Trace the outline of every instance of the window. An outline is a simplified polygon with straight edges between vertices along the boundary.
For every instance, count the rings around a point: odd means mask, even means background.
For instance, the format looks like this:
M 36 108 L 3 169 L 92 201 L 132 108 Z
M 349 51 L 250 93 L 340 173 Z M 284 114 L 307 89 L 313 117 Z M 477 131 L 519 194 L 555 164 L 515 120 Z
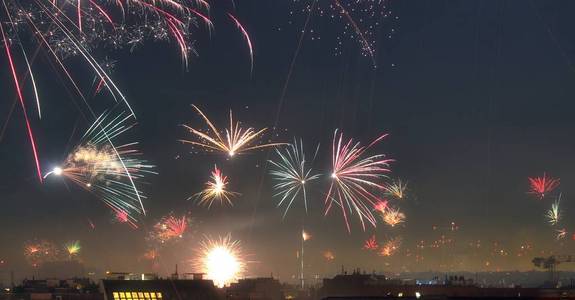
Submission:
M 163 299 L 162 294 L 161 292 L 139 292 L 129 291 L 125 291 L 123 292 L 114 292 L 112 293 L 113 297 L 113 300 L 161 300 Z

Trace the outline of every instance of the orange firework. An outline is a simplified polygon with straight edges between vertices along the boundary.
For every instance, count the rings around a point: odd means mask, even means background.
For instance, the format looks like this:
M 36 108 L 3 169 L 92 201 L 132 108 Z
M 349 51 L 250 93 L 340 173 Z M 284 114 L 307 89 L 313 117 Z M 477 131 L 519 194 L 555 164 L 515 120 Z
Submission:
M 36 241 L 28 242 L 24 247 L 24 254 L 27 260 L 33 267 L 37 267 L 46 262 L 53 261 L 57 260 L 59 255 L 58 247 L 52 243 L 48 241 L 44 240 Z
M 232 111 L 230 109 L 229 118 L 229 127 L 221 132 L 215 126 L 197 106 L 193 105 L 192 106 L 204 120 L 210 129 L 205 133 L 199 130 L 193 128 L 187 125 L 182 125 L 197 139 L 193 140 L 180 140 L 181 142 L 194 145 L 209 151 L 223 152 L 230 157 L 252 150 L 283 145 L 285 143 L 267 143 L 257 144 L 257 142 L 267 130 L 267 128 L 257 130 L 251 127 L 247 128 L 240 127 L 240 122 L 234 123 Z
M 208 206 L 208 209 L 212 205 L 214 201 L 219 201 L 221 204 L 226 203 L 233 205 L 231 198 L 240 194 L 235 192 L 229 191 L 226 188 L 228 184 L 227 176 L 224 176 L 220 170 L 214 165 L 214 169 L 211 174 L 211 181 L 206 182 L 206 186 L 204 190 L 194 195 L 194 196 L 199 198 L 199 204 Z
M 389 207 L 388 209 L 383 212 L 382 217 L 384 222 L 392 227 L 394 227 L 397 225 L 405 222 L 405 214 L 401 212 L 399 208 L 395 208 Z
M 329 262 L 329 261 L 333 261 L 335 259 L 335 255 L 332 251 L 328 250 L 327 250 L 323 252 L 323 256 L 325 260 Z
M 225 238 L 213 239 L 207 237 L 201 242 L 196 261 L 196 267 L 202 272 L 206 274 L 207 278 L 213 280 L 215 285 L 221 288 L 235 281 L 245 274 L 246 262 L 239 241 L 231 239 L 229 234 Z
M 399 237 L 395 237 L 385 242 L 381 248 L 380 247 L 379 254 L 380 256 L 384 256 L 386 257 L 394 255 L 399 249 L 401 245 L 401 238 Z

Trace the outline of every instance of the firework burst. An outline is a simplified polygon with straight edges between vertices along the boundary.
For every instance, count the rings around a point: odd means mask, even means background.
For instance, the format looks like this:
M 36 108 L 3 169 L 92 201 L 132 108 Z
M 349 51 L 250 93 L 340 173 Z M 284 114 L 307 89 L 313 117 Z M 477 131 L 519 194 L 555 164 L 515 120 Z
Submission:
M 301 195 L 306 212 L 308 208 L 307 199 L 306 184 L 319 178 L 319 174 L 312 174 L 312 169 L 308 166 L 302 140 L 294 140 L 294 144 L 290 144 L 284 149 L 275 149 L 278 159 L 277 161 L 269 160 L 272 166 L 270 173 L 273 179 L 277 182 L 274 186 L 276 192 L 273 196 L 281 197 L 277 207 L 284 205 L 286 206 L 283 216 L 285 217 L 294 201 Z M 314 160 L 319 148 L 319 144 L 314 155 Z
M 131 224 L 137 222 L 136 215 L 146 214 L 142 201 L 143 195 L 136 187 L 136 182 L 144 178 L 145 174 L 156 174 L 151 170 L 154 166 L 139 158 L 140 154 L 135 148 L 137 142 L 116 146 L 114 140 L 120 135 L 134 126 L 127 122 L 131 119 L 130 115 L 122 113 L 116 116 L 105 114 L 101 115 L 85 133 L 79 145 L 75 147 L 61 166 L 56 167 L 45 175 L 44 179 L 51 175 L 64 177 L 84 189 L 94 194 L 115 212 L 121 215 L 126 214 Z
M 398 179 L 385 186 L 385 190 L 387 195 L 395 198 L 401 200 L 406 196 L 407 184 L 407 183 L 402 182 L 401 179 Z
M 65 248 L 70 258 L 72 258 L 76 256 L 80 253 L 81 247 L 80 242 L 76 240 L 77 241 L 72 241 L 65 244 Z
M 253 150 L 284 145 L 283 143 L 257 143 L 262 136 L 267 130 L 267 128 L 257 130 L 251 127 L 247 128 L 241 127 L 240 122 L 234 123 L 232 111 L 230 109 L 229 118 L 229 127 L 224 130 L 218 130 L 215 126 L 197 106 L 191 105 L 204 120 L 210 129 L 205 133 L 192 127 L 187 125 L 183 125 L 193 136 L 196 140 L 180 140 L 181 142 L 191 144 L 199 147 L 208 151 L 222 152 L 230 157 Z
M 559 229 L 555 231 L 556 233 L 556 239 L 559 240 L 563 239 L 565 238 L 567 234 L 567 230 L 564 228 L 560 229 Z
M 325 199 L 326 209 L 326 215 L 334 203 L 340 207 L 349 233 L 351 231 L 348 215 L 356 212 L 365 231 L 365 219 L 373 226 L 376 227 L 376 220 L 372 212 L 371 208 L 381 201 L 373 194 L 372 190 L 385 190 L 385 185 L 379 182 L 390 172 L 389 168 L 389 164 L 392 160 L 385 158 L 385 155 L 380 154 L 364 157 L 365 152 L 388 135 L 382 135 L 366 146 L 361 146 L 360 143 L 354 143 L 351 138 L 345 142 L 342 134 L 336 130 L 334 134 L 332 161 L 331 184 Z
M 335 259 L 335 255 L 332 250 L 327 250 L 323 252 L 323 258 L 328 262 L 330 262 L 334 260 Z
M 215 285 L 221 288 L 235 281 L 242 276 L 243 276 L 246 268 L 246 261 L 239 241 L 231 239 L 230 235 L 222 238 L 214 239 L 207 237 L 201 242 L 196 261 L 198 262 L 197 268 L 207 275 L 207 278 L 213 280 Z
M 211 181 L 206 182 L 206 186 L 204 190 L 198 193 L 193 196 L 199 199 L 199 205 L 207 205 L 209 209 L 215 201 L 219 201 L 221 205 L 222 204 L 226 203 L 233 206 L 232 198 L 241 194 L 227 190 L 228 181 L 226 176 L 224 176 L 220 170 L 214 165 L 214 169 L 211 174 Z
M 29 264 L 35 267 L 42 265 L 43 263 L 58 260 L 59 253 L 58 248 L 52 243 L 48 241 L 44 240 L 34 241 L 26 243 L 24 247 L 24 255 Z
M 148 41 L 159 41 L 173 43 L 178 48 L 183 65 L 187 68 L 190 55 L 195 54 L 193 32 L 203 23 L 210 31 L 213 26 L 209 16 L 210 5 L 204 0 L 197 1 L 185 0 L 119 0 L 115 1 L 103 0 L 32 0 L 28 1 L 4 0 L 0 8 L 0 31 L 4 52 L 16 95 L 24 116 L 27 137 L 31 146 L 35 167 L 39 180 L 43 180 L 41 169 L 38 146 L 34 134 L 30 105 L 31 99 L 26 99 L 27 94 L 33 95 L 33 105 L 39 119 L 42 119 L 42 101 L 36 84 L 38 77 L 35 72 L 34 63 L 39 58 L 38 54 L 41 49 L 49 63 L 54 66 L 55 75 L 64 78 L 66 87 L 70 86 L 74 95 L 81 101 L 80 112 L 87 112 L 96 119 L 94 111 L 90 104 L 90 100 L 105 89 L 114 101 L 114 105 L 121 105 L 135 117 L 132 107 L 110 75 L 107 59 L 98 58 L 94 53 L 108 52 L 112 50 L 128 49 L 132 51 L 140 45 Z M 77 57 L 90 71 L 94 78 L 95 86 L 87 94 L 83 85 L 71 69 L 66 60 L 70 57 Z M 248 33 L 236 17 L 229 13 L 229 18 L 234 22 L 244 36 L 249 47 L 251 63 L 253 67 L 253 47 Z M 26 92 L 24 86 L 30 86 L 31 92 Z
M 390 239 L 384 243 L 381 247 L 379 251 L 379 255 L 381 256 L 388 257 L 394 255 L 400 248 L 402 241 L 403 240 L 399 237 L 395 237 Z
M 137 229 L 138 227 L 137 223 L 132 222 L 130 218 L 129 217 L 127 212 L 123 210 L 113 210 L 111 211 L 112 215 L 112 223 L 128 224 L 128 225 L 134 229 Z
M 545 196 L 545 195 L 551 192 L 557 188 L 560 184 L 560 179 L 555 179 L 548 176 L 544 173 L 542 177 L 530 177 L 528 178 L 530 186 L 530 189 L 528 193 L 536 195 L 542 200 Z
M 379 244 L 378 243 L 375 235 L 373 235 L 368 239 L 364 242 L 364 244 L 363 249 L 366 250 L 374 251 L 378 249 L 379 248 Z
M 392 227 L 395 227 L 396 225 L 404 223 L 406 218 L 405 214 L 401 212 L 399 208 L 388 207 L 382 214 L 382 218 L 385 223 Z
M 186 215 L 180 217 L 170 214 L 161 219 L 158 223 L 155 224 L 151 233 L 150 234 L 150 240 L 157 241 L 162 244 L 167 242 L 182 239 L 187 230 L 191 222 L 191 218 Z
M 309 0 L 292 0 L 293 5 L 290 15 L 304 15 L 308 21 L 302 31 L 304 34 L 307 27 L 311 27 L 308 31 L 308 38 L 312 41 L 324 41 L 328 36 L 322 36 L 322 29 L 318 24 L 326 25 L 330 25 L 330 36 L 335 32 L 336 38 L 334 44 L 333 51 L 334 55 L 339 56 L 343 54 L 347 42 L 358 43 L 363 55 L 370 58 L 374 67 L 376 67 L 376 51 L 378 38 L 382 32 L 387 31 L 386 35 L 388 39 L 394 35 L 395 29 L 391 25 L 389 29 L 384 27 L 389 21 L 396 20 L 390 8 L 387 0 L 371 0 L 351 1 L 329 0 L 325 1 Z M 323 18 L 322 22 L 309 22 L 312 16 L 315 18 Z
M 557 225 L 559 222 L 561 218 L 560 206 L 561 194 L 560 194 L 557 199 L 552 205 L 550 209 L 547 211 L 546 215 L 548 222 L 552 225 Z

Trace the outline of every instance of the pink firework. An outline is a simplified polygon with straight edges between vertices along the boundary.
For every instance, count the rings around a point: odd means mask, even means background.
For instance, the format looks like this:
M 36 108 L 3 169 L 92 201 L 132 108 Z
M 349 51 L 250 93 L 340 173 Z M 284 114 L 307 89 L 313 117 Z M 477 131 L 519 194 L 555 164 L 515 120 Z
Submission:
M 248 32 L 247 31 L 240 21 L 233 15 L 229 13 L 228 14 L 229 18 L 233 21 L 241 32 L 245 39 L 248 46 L 250 57 L 250 72 L 253 72 L 253 47 L 251 39 Z
M 374 209 L 379 212 L 382 213 L 384 213 L 388 208 L 388 201 L 384 199 L 385 200 L 380 200 L 374 205 Z
M 138 228 L 137 224 L 132 221 L 129 216 L 127 212 L 121 209 L 115 209 L 115 207 L 112 211 L 113 215 L 113 222 L 121 223 L 122 224 L 126 224 L 130 225 L 133 229 L 137 229 Z
M 373 235 L 368 239 L 364 242 L 364 244 L 363 249 L 366 250 L 374 251 L 378 249 L 379 248 L 379 244 L 378 243 L 375 235 Z
M 545 195 L 549 193 L 555 189 L 560 185 L 560 179 L 556 179 L 548 176 L 544 172 L 542 177 L 530 177 L 528 178 L 530 186 L 530 189 L 528 193 L 537 195 L 542 200 L 545 196 Z
M 389 167 L 389 163 L 393 160 L 385 158 L 385 155 L 379 154 L 364 157 L 365 152 L 388 135 L 386 134 L 382 135 L 376 139 L 367 146 L 363 146 L 351 139 L 344 141 L 343 135 L 336 130 L 334 134 L 332 160 L 331 184 L 325 199 L 326 209 L 325 213 L 327 214 L 334 203 L 340 207 L 349 233 L 351 231 L 348 215 L 356 212 L 365 231 L 365 219 L 373 226 L 376 227 L 376 219 L 371 210 L 381 201 L 374 195 L 374 191 L 381 191 L 386 189 L 385 185 L 380 181 L 390 172 Z

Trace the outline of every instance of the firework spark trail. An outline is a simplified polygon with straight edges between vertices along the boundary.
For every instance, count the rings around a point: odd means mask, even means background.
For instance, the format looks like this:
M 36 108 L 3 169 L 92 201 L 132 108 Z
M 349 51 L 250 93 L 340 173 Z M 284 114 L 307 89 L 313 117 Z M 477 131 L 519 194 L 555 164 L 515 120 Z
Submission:
M 332 169 L 331 176 L 332 180 L 325 201 L 326 206 L 325 215 L 329 212 L 333 203 L 336 203 L 341 208 L 348 232 L 351 232 L 348 214 L 357 213 L 363 228 L 365 231 L 365 224 L 364 220 L 366 220 L 375 227 L 377 223 L 371 209 L 381 200 L 369 190 L 385 190 L 385 186 L 377 181 L 388 176 L 385 174 L 390 172 L 389 167 L 389 163 L 393 160 L 385 158 L 384 154 L 372 155 L 364 158 L 363 155 L 367 150 L 387 136 L 387 134 L 383 134 L 372 142 L 367 146 L 360 146 L 360 143 L 354 143 L 352 138 L 344 143 L 343 134 L 335 130 L 332 146 Z
M 136 188 L 135 181 L 143 178 L 147 174 L 157 174 L 151 170 L 154 166 L 139 158 L 140 153 L 133 148 L 138 143 L 130 143 L 115 147 L 113 142 L 118 136 L 132 128 L 135 124 L 127 123 L 132 115 L 121 113 L 115 116 L 105 113 L 98 118 L 85 133 L 80 142 L 68 156 L 64 163 L 46 174 L 44 178 L 50 175 L 63 176 L 83 188 L 95 194 L 116 213 L 126 213 L 131 222 L 137 222 L 135 215 L 140 214 L 145 215 L 145 210 L 143 206 L 141 192 Z
M 134 118 L 135 114 L 131 106 L 123 94 L 120 90 L 89 52 L 73 34 L 59 19 L 55 17 L 50 14 L 47 14 L 54 24 L 58 26 L 62 33 L 64 33 L 67 38 L 75 47 L 81 55 L 97 74 L 101 79 L 105 81 L 106 85 L 105 85 L 112 95 L 116 99 L 115 95 L 118 95 L 122 100 L 131 113 Z M 38 5 L 44 8 L 44 11 L 48 12 L 47 8 L 37 1 Z M 60 9 L 56 9 L 62 14 L 65 15 Z
M 377 68 L 377 64 L 374 52 L 370 44 L 365 37 L 362 31 L 359 27 L 357 23 L 355 21 L 350 15 L 345 7 L 342 6 L 339 0 L 333 0 L 337 7 L 341 10 L 342 14 L 346 17 L 351 25 L 354 29 L 356 33 L 359 37 L 363 45 L 364 50 L 368 52 L 370 57 L 372 61 L 373 68 Z
M 230 235 L 216 239 L 212 239 L 206 236 L 200 244 L 200 247 L 195 260 L 197 262 L 195 265 L 201 272 L 206 274 L 208 279 L 212 279 L 215 285 L 221 288 L 243 276 L 246 270 L 247 263 L 240 244 L 239 240 L 232 240 Z
M 229 205 L 233 205 L 233 202 L 231 200 L 232 197 L 240 195 L 239 193 L 233 192 L 226 189 L 228 182 L 227 177 L 222 174 L 221 170 L 214 166 L 214 169 L 211 174 L 211 181 L 206 182 L 206 188 L 193 196 L 199 199 L 199 205 L 207 205 L 209 209 L 215 200 L 219 201 L 221 205 L 226 201 Z
M 283 215 L 284 219 L 295 199 L 302 195 L 306 214 L 308 210 L 306 184 L 319 178 L 319 174 L 312 174 L 312 167 L 306 166 L 307 162 L 303 146 L 303 141 L 294 139 L 294 143 L 290 144 L 284 149 L 274 149 L 279 159 L 278 161 L 267 160 L 272 166 L 270 173 L 273 179 L 277 182 L 274 186 L 276 192 L 273 197 L 282 196 L 277 206 L 280 207 L 287 201 L 286 207 Z M 318 144 L 312 162 L 315 158 L 319 149 Z
M 4 28 L 0 22 L 0 31 L 1 31 L 4 44 L 5 51 L 8 58 L 9 63 L 11 72 L 15 86 L 22 110 L 24 115 L 28 136 L 32 149 L 35 162 L 37 175 L 40 182 L 44 181 L 43 180 L 41 171 L 40 162 L 38 156 L 37 148 L 35 140 L 28 116 L 26 109 L 25 103 L 19 81 L 16 71 L 7 37 L 5 33 Z
M 28 56 L 22 43 L 18 43 L 21 52 L 26 64 L 27 69 L 27 73 L 30 77 L 32 85 L 37 107 L 38 116 L 41 120 L 41 112 L 40 99 L 38 93 L 36 82 L 31 66 L 29 59 L 28 61 Z M 5 0 L 3 0 L 2 3 L 8 19 L 14 33 L 16 29 L 14 25 L 14 22 L 9 12 L 9 10 Z M 5 37 L 3 32 L 4 39 Z
M 377 55 L 376 47 L 378 43 L 380 30 L 383 26 L 385 20 L 397 20 L 399 17 L 391 18 L 392 12 L 389 8 L 389 1 L 383 0 L 368 0 L 352 1 L 330 0 L 321 1 L 303 0 L 292 0 L 293 6 L 289 13 L 294 16 L 298 16 L 299 13 L 310 16 L 312 12 L 317 11 L 317 18 L 324 18 L 324 21 L 315 23 L 316 28 L 311 28 L 309 32 L 311 41 L 318 41 L 323 40 L 320 26 L 329 23 L 334 26 L 341 26 L 340 30 L 330 30 L 330 35 L 336 34 L 336 43 L 333 49 L 336 56 L 342 55 L 344 50 L 344 45 L 345 39 L 355 42 L 360 46 L 361 54 L 370 58 L 373 69 L 375 70 L 377 66 Z M 386 37 L 391 38 L 395 33 L 395 29 L 391 28 Z M 294 23 L 294 20 L 288 23 Z
M 549 193 L 555 189 L 560 185 L 560 179 L 557 179 L 547 176 L 545 172 L 542 177 L 530 177 L 528 178 L 530 185 L 530 189 L 528 193 L 537 195 L 542 200 L 545 196 L 545 195 Z
M 15 41 L 21 51 L 31 81 L 39 117 L 42 117 L 41 104 L 36 82 L 37 81 L 23 43 L 24 34 L 29 34 L 35 38 L 38 46 L 46 49 L 61 68 L 94 118 L 96 117 L 78 84 L 62 61 L 66 56 L 81 56 L 101 81 L 100 85 L 108 89 L 116 102 L 121 101 L 134 116 L 132 107 L 118 87 L 90 52 L 103 45 L 110 45 L 117 49 L 127 46 L 133 47 L 147 38 L 158 40 L 174 40 L 180 48 L 183 61 L 187 68 L 189 52 L 193 52 L 190 27 L 198 24 L 194 20 L 198 19 L 212 27 L 211 20 L 204 13 L 191 6 L 197 5 L 199 10 L 209 9 L 209 5 L 206 1 L 188 2 L 181 0 L 148 1 L 144 0 L 106 1 L 100 0 L 78 1 L 47 1 L 37 0 L 20 2 L 11 0 L 2 0 L 5 13 L 2 17 L 2 37 L 19 99 L 25 115 L 28 137 L 32 145 L 37 171 L 41 170 L 36 143 L 24 103 L 25 101 L 21 84 L 24 78 L 18 78 L 13 54 L 10 48 Z M 123 18 L 123 22 L 117 25 L 112 19 L 111 15 L 118 15 L 118 10 Z M 10 26 L 11 30 L 7 31 L 5 26 Z
M 224 152 L 230 157 L 253 150 L 284 145 L 286 143 L 272 143 L 253 145 L 263 135 L 267 128 L 257 130 L 253 128 L 244 128 L 240 126 L 240 122 L 234 123 L 232 111 L 230 109 L 229 118 L 229 127 L 221 132 L 215 126 L 197 106 L 191 105 L 205 121 L 209 128 L 208 134 L 187 125 L 182 125 L 198 140 L 180 140 L 181 142 L 191 144 L 212 151 Z M 226 138 L 222 137 L 223 133 Z
M 235 23 L 238 28 L 242 33 L 248 45 L 250 56 L 250 74 L 254 73 L 253 72 L 254 57 L 253 50 L 252 42 L 250 37 L 249 34 L 245 28 L 233 14 L 228 13 L 228 15 Z

